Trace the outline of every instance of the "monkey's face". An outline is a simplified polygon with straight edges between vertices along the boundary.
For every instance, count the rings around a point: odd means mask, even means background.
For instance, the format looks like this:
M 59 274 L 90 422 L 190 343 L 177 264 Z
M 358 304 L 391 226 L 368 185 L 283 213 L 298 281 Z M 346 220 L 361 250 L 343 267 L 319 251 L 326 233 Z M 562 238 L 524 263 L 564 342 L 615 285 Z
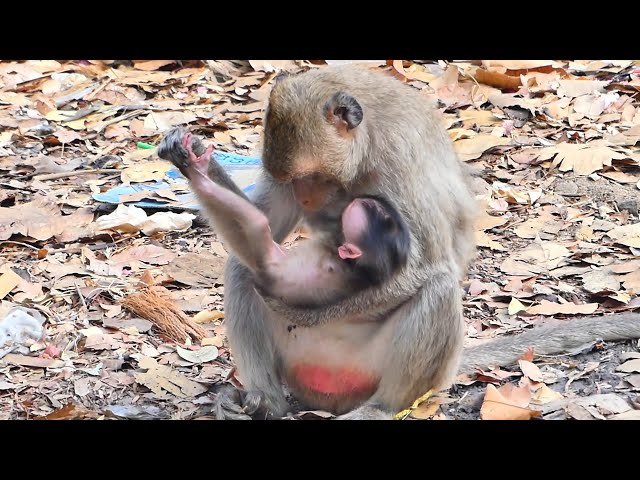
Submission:
M 283 182 L 293 182 L 297 198 L 305 208 L 320 208 L 328 202 L 326 196 L 332 189 L 327 185 L 348 185 L 355 175 L 351 158 L 356 130 L 363 118 L 363 109 L 354 98 L 344 92 L 338 91 L 336 85 L 323 85 L 311 72 L 296 76 L 286 76 L 273 87 L 264 121 L 263 166 L 277 180 Z
M 409 234 L 396 210 L 382 198 L 360 197 L 353 200 L 344 210 L 342 216 L 342 226 L 345 244 L 354 245 L 359 253 L 357 257 L 345 257 L 341 255 L 342 258 L 358 258 L 358 267 L 367 269 L 372 280 L 380 280 L 386 278 L 399 268 L 405 264 L 409 248 Z
M 336 182 L 320 173 L 312 173 L 302 177 L 294 178 L 292 181 L 294 196 L 297 202 L 302 206 L 304 210 L 312 212 L 320 210 L 337 198 L 342 189 Z

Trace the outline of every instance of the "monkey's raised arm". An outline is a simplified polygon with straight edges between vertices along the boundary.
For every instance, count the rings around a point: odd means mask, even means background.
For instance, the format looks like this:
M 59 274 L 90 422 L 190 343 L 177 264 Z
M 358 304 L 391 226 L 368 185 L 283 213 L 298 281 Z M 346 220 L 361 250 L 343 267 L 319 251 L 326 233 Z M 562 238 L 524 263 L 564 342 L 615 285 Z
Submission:
M 186 133 L 182 140 L 183 146 L 187 154 L 187 166 L 183 166 L 183 171 L 189 179 L 192 188 L 207 213 L 217 232 L 227 245 L 246 266 L 259 277 L 263 273 L 268 273 L 269 266 L 284 259 L 284 253 L 272 238 L 271 231 L 267 217 L 244 196 L 240 196 L 233 191 L 217 184 L 209 176 L 210 166 L 218 164 L 211 157 L 212 150 L 211 146 L 198 156 L 192 150 L 195 140 L 190 133 Z

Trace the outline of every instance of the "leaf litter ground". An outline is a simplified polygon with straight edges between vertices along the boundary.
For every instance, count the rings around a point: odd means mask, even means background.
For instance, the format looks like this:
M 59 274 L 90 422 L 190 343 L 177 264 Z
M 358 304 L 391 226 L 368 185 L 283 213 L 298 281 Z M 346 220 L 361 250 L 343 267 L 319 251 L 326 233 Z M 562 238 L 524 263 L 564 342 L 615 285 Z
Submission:
M 4 346 L 0 363 L 0 419 L 50 418 L 209 418 L 214 386 L 241 381 L 242 373 L 235 371 L 224 332 L 224 263 L 228 252 L 199 216 L 181 201 L 186 186 L 168 174 L 171 166 L 158 160 L 154 148 L 170 128 L 181 125 L 212 142 L 219 151 L 257 156 L 263 113 L 270 86 L 277 71 L 325 67 L 325 62 L 253 61 L 37 61 L 0 62 L 0 320 L 18 306 L 30 313 L 40 336 Z M 468 346 L 584 314 L 608 314 L 640 307 L 640 225 L 637 212 L 640 193 L 640 113 L 636 97 L 640 87 L 640 66 L 630 61 L 490 61 L 421 63 L 395 60 L 370 63 L 422 92 L 439 108 L 459 156 L 473 170 L 480 215 L 476 223 L 478 254 L 463 284 Z M 596 419 L 638 418 L 640 382 L 638 342 L 605 343 L 597 341 L 560 357 L 541 357 L 531 350 L 517 365 L 458 377 L 452 390 L 436 394 L 413 407 L 406 418 L 493 419 L 557 418 Z M 154 325 L 127 302 L 138 294 L 152 291 L 171 305 L 173 329 Z M 169 187 L 120 197 L 120 205 L 97 202 L 93 196 L 118 186 L 142 186 L 165 181 Z M 292 418 L 329 418 L 324 412 L 301 412 Z M 301 229 L 287 239 L 287 246 L 306 239 Z M 136 208 L 139 200 L 156 201 L 159 208 Z

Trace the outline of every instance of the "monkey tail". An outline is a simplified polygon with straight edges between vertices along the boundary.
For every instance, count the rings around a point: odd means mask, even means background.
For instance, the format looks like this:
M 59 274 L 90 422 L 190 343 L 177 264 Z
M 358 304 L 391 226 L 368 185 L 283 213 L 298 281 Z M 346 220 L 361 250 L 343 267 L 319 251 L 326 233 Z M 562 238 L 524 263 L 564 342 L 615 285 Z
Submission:
M 606 316 L 586 317 L 569 321 L 556 325 L 534 328 L 517 335 L 497 339 L 487 343 L 465 349 L 458 373 L 471 373 L 477 368 L 503 367 L 515 364 L 518 360 L 529 348 L 533 348 L 535 354 L 544 355 L 550 355 L 566 353 L 590 342 L 599 340 L 608 341 L 619 341 L 640 338 L 640 313 L 625 312 Z

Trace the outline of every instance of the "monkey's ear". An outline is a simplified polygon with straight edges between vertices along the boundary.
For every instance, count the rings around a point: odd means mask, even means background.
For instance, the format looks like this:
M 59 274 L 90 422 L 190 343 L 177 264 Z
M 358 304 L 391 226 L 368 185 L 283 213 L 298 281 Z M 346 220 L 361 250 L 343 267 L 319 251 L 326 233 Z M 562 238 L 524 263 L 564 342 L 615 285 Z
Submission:
M 339 246 L 338 251 L 340 259 L 356 259 L 362 256 L 362 251 L 355 245 L 350 243 L 346 243 Z
M 285 70 L 281 70 L 275 77 L 274 80 L 274 84 L 276 84 L 285 78 L 286 78 L 294 75 L 290 72 Z
M 325 105 L 325 115 L 328 121 L 334 124 L 339 134 L 346 136 L 361 123 L 363 116 L 363 109 L 354 97 L 344 92 L 337 92 Z

